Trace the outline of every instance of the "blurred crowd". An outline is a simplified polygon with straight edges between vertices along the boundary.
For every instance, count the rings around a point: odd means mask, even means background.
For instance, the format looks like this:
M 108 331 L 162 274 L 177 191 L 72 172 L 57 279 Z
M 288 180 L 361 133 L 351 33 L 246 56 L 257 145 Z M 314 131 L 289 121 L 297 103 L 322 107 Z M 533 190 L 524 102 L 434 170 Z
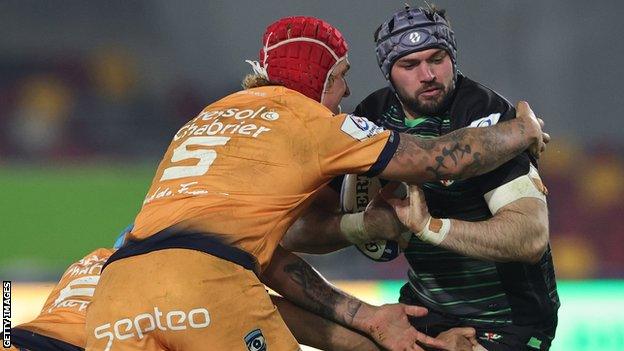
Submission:
M 201 109 L 202 99 L 195 95 L 192 86 L 181 82 L 170 87 L 165 98 L 147 92 L 143 87 L 136 61 L 129 52 L 119 47 L 107 47 L 96 50 L 86 57 L 80 56 L 37 57 L 24 61 L 20 60 L 0 62 L 0 160 L 25 160 L 83 159 L 94 156 L 119 158 L 123 159 L 154 155 L 156 146 L 159 151 L 168 144 L 172 131 L 184 121 L 196 114 Z
M 197 93 L 191 83 L 180 82 L 173 85 L 165 96 L 154 96 L 142 89 L 141 79 L 136 68 L 139 63 L 125 50 L 111 47 L 94 52 L 89 57 L 41 57 L 23 61 L 0 61 L 0 162 L 31 162 L 63 160 L 84 161 L 101 158 L 113 158 L 117 160 L 134 160 L 142 158 L 156 158 L 160 156 L 175 129 L 198 112 L 208 101 Z M 621 140 L 587 140 L 581 145 L 568 140 L 557 140 L 557 131 L 551 131 L 555 139 L 541 162 L 541 172 L 550 193 L 549 200 L 552 249 L 559 278 L 624 278 L 624 253 L 621 242 L 621 235 L 624 231 L 624 188 L 624 147 Z M 402 279 L 405 275 L 405 262 L 401 259 L 386 264 L 368 265 L 364 258 L 346 261 L 349 265 L 343 265 L 346 255 L 353 256 L 353 248 L 345 252 L 322 258 L 310 258 L 325 270 L 340 266 L 340 272 L 327 274 L 339 278 L 343 273 L 354 279 L 364 271 L 367 279 L 393 278 Z

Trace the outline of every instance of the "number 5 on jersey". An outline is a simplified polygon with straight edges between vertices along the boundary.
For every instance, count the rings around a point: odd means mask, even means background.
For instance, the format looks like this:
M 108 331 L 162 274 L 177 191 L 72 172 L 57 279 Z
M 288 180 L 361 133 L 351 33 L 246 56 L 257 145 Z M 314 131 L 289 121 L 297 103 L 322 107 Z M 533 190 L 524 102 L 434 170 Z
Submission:
M 189 177 L 202 175 L 206 173 L 211 165 L 217 157 L 217 153 L 215 150 L 203 148 L 204 147 L 224 146 L 230 139 L 230 137 L 202 136 L 204 137 L 190 137 L 174 149 L 170 162 L 173 163 L 189 159 L 200 159 L 196 165 L 188 166 L 175 166 L 169 167 L 164 170 L 160 181 Z M 187 147 L 201 147 L 199 148 L 194 148 L 190 151 Z

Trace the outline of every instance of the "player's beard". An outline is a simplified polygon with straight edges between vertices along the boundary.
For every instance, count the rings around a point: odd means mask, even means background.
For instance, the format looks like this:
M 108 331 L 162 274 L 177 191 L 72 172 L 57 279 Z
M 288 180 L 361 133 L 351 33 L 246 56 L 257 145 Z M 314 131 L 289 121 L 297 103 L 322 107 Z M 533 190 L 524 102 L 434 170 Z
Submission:
M 412 96 L 399 89 L 396 89 L 398 96 L 404 107 L 412 114 L 419 116 L 434 116 L 442 114 L 447 109 L 453 94 L 455 83 L 453 79 L 448 87 L 443 85 L 443 84 L 436 82 L 431 83 L 424 86 Z M 427 99 L 423 98 L 419 99 L 421 93 L 432 88 L 437 88 L 443 90 L 436 99 Z

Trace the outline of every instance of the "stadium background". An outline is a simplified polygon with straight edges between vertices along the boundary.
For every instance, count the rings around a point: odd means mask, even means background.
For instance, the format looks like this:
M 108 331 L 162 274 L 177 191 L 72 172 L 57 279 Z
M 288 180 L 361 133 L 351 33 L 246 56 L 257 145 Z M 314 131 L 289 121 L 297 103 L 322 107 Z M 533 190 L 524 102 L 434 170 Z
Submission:
M 351 71 L 348 78 L 352 94 L 342 105 L 348 112 L 368 93 L 385 84 L 375 62 L 371 32 L 394 10 L 403 6 L 401 1 L 188 1 L 138 0 L 0 1 L 0 263 L 0 278 L 14 281 L 13 324 L 31 317 L 65 267 L 96 247 L 111 246 L 116 234 L 133 220 L 149 184 L 153 171 L 173 132 L 209 102 L 239 88 L 240 78 L 251 69 L 243 60 L 257 58 L 261 35 L 267 24 L 284 15 L 309 15 L 321 17 L 340 28 L 350 44 Z M 555 0 L 546 2 L 481 0 L 468 2 L 436 1 L 447 8 L 458 40 L 460 69 L 469 76 L 490 86 L 513 101 L 525 98 L 544 119 L 554 140 L 542 161 L 542 173 L 550 191 L 551 237 L 562 302 L 559 327 L 553 350 L 623 350 L 624 344 L 624 248 L 622 243 L 624 204 L 624 107 L 620 83 L 624 77 L 621 65 L 624 3 L 616 1 Z M 331 255 L 308 258 L 324 275 L 373 302 L 394 301 L 406 269 L 402 259 L 385 264 L 374 264 L 350 249 Z

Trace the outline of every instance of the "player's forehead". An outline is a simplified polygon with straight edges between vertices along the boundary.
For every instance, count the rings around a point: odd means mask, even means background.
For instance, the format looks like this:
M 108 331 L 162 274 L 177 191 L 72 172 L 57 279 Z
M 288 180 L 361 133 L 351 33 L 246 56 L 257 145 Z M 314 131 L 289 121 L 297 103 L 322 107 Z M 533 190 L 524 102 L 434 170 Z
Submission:
M 436 48 L 428 49 L 411 53 L 402 57 L 396 61 L 398 63 L 403 62 L 416 61 L 420 61 L 429 59 L 436 56 L 441 56 L 446 54 L 446 51 L 444 49 Z

